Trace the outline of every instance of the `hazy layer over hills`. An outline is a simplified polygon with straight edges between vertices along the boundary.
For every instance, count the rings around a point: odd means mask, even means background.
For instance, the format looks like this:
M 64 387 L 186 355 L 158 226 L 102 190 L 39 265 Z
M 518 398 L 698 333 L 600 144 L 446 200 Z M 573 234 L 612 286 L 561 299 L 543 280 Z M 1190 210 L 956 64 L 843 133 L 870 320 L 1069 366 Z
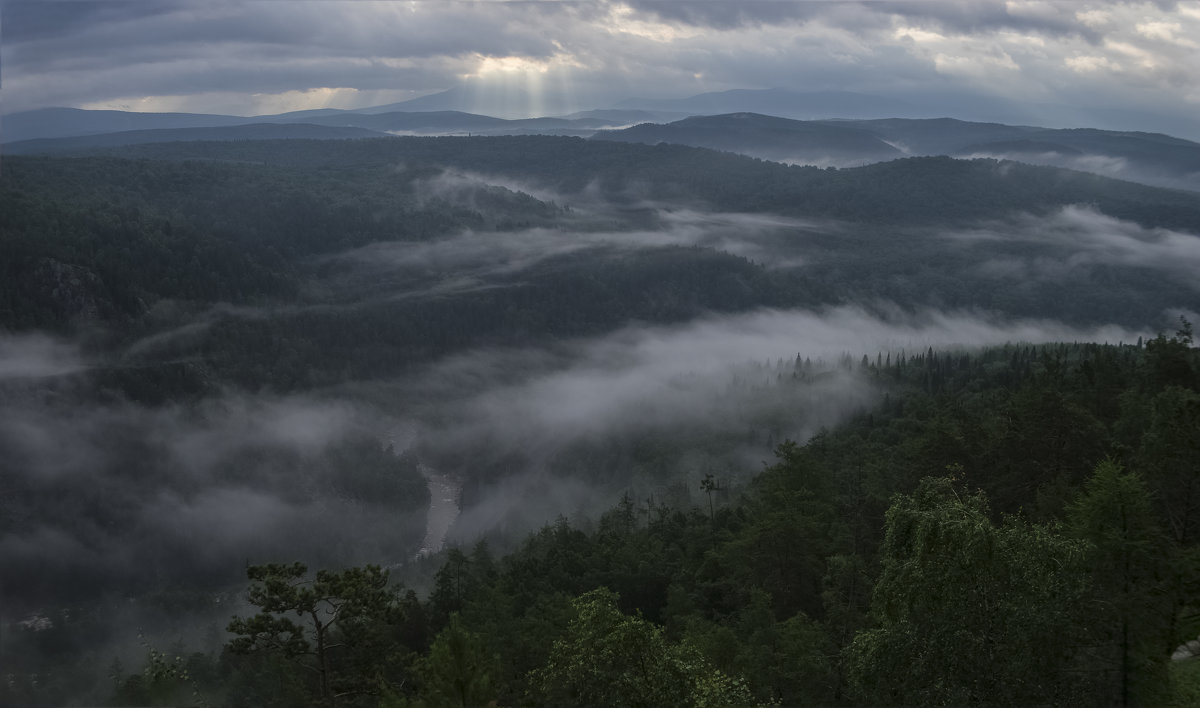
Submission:
M 621 130 L 601 130 L 593 138 L 647 143 L 668 142 L 738 152 L 767 159 L 804 164 L 849 166 L 913 155 L 945 155 L 963 157 L 989 157 L 1069 168 L 1164 186 L 1200 189 L 1200 144 L 1161 134 L 1080 129 L 1053 129 L 940 119 L 906 119 L 803 121 L 742 113 L 725 115 L 693 117 L 663 125 L 644 124 Z
M 338 127 L 310 124 L 249 123 L 222 127 L 163 128 L 140 130 L 135 130 L 60 138 L 46 138 L 26 140 L 5 146 L 5 152 L 15 155 L 24 154 L 57 153 L 149 143 L 185 141 L 290 139 L 341 139 L 379 137 L 385 134 L 376 131 L 353 127 Z
M 600 131 L 592 137 L 598 140 L 615 140 L 653 144 L 663 142 L 691 145 L 740 153 L 785 162 L 819 165 L 854 162 L 862 164 L 902 157 L 906 154 L 867 131 L 848 126 L 797 121 L 751 113 L 736 113 L 728 115 L 693 117 L 665 125 L 643 124 L 617 131 Z
M 132 144 L 189 140 L 235 140 L 273 138 L 341 138 L 377 135 L 563 135 L 648 143 L 666 142 L 737 152 L 770 160 L 822 166 L 854 166 L 906 156 L 939 155 L 1000 158 L 1079 170 L 1166 187 L 1200 190 L 1200 144 L 1162 134 L 1081 129 L 1056 129 L 961 121 L 948 118 L 905 118 L 847 119 L 864 111 L 834 111 L 846 96 L 811 95 L 807 98 L 831 109 L 821 115 L 838 115 L 838 120 L 803 121 L 747 112 L 693 116 L 667 122 L 697 108 L 675 113 L 630 109 L 587 111 L 564 117 L 505 119 L 453 110 L 430 110 L 437 102 L 404 103 L 352 111 L 322 109 L 251 118 L 190 114 L 153 114 L 67 109 L 45 109 L 4 116 L 4 151 L 9 154 L 59 153 Z M 788 92 L 734 92 L 718 95 L 721 101 L 771 108 L 772 102 L 799 100 Z M 709 96 L 695 105 L 726 105 Z M 868 97 L 847 94 L 865 107 Z

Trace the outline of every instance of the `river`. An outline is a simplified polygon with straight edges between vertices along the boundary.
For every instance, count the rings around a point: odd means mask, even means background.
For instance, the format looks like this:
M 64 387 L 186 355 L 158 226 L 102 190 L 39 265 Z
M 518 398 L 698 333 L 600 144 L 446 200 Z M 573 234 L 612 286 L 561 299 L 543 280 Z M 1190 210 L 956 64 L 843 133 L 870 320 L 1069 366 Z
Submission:
M 419 463 L 419 469 L 426 479 L 430 495 L 430 504 L 427 517 L 426 530 L 420 549 L 417 554 L 418 558 L 439 552 L 444 546 L 446 537 L 460 513 L 459 500 L 461 489 L 461 482 L 451 475 L 438 473 L 423 463 Z
M 460 513 L 459 503 L 462 484 L 457 476 L 438 472 L 419 460 L 418 469 L 426 480 L 430 497 L 430 505 L 428 510 L 425 533 L 419 551 L 414 555 L 414 560 L 437 553 L 444 548 L 446 537 L 452 528 Z M 414 429 L 404 426 L 398 426 L 391 431 L 388 439 L 394 454 L 398 455 L 415 445 L 416 435 Z

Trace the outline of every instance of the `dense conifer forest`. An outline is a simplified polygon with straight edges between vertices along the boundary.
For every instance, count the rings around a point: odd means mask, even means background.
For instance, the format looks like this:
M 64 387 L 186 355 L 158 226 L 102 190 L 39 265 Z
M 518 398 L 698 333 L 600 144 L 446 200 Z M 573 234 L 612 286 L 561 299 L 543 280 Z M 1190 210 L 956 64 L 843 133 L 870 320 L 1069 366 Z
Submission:
M 1200 699 L 1200 659 L 1171 660 L 1178 646 L 1200 637 L 1200 352 L 1194 334 L 1200 196 L 1047 167 L 984 159 L 914 158 L 843 170 L 791 166 L 697 148 L 534 136 L 158 143 L 50 157 L 5 157 L 0 186 L 0 562 L 3 574 L 2 705 L 394 706 L 1195 705 Z M 450 504 L 449 531 L 429 533 Z
M 803 444 L 782 443 L 773 462 L 736 493 L 707 484 L 710 503 L 687 508 L 626 496 L 596 520 L 557 519 L 499 555 L 484 541 L 448 550 L 424 599 L 375 566 L 319 571 L 311 584 L 305 566 L 273 564 L 249 567 L 250 602 L 260 611 L 229 623 L 233 636 L 218 653 L 187 653 L 187 647 L 150 647 L 147 664 L 113 674 L 113 705 L 200 703 L 211 705 L 486 705 L 870 705 L 1191 704 L 1199 687 L 1189 666 L 1169 663 L 1174 644 L 1197 632 L 1195 598 L 1199 490 L 1194 483 L 1200 410 L 1200 361 L 1187 329 L 1137 345 L 1062 344 L 922 353 L 882 365 L 868 361 L 859 373 L 891 389 L 885 404 Z M 26 662 L 55 647 L 44 643 L 21 652 Z M 781 381 L 806 376 L 804 365 L 788 365 Z M 30 700 L 32 689 L 9 685 L 15 700 Z

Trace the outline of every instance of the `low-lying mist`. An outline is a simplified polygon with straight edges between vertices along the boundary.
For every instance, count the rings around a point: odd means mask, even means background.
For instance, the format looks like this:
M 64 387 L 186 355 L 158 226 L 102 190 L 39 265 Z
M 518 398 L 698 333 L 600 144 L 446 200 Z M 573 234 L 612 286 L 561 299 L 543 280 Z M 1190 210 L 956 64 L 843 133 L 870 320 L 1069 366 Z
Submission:
M 674 206 L 645 203 L 626 206 L 620 211 L 585 203 L 558 225 L 503 233 L 466 231 L 452 237 L 428 241 L 384 241 L 320 260 L 324 264 L 332 264 L 335 275 L 352 275 L 362 282 L 394 284 L 402 280 L 426 284 L 426 289 L 403 293 L 407 295 L 423 293 L 442 295 L 448 291 L 447 283 L 481 282 L 496 277 L 512 277 L 547 260 L 588 250 L 631 251 L 679 247 L 708 248 L 723 251 L 774 267 L 787 267 L 803 263 L 794 253 L 803 234 L 823 228 L 822 224 L 770 215 L 709 212 Z
M 7 385 L 0 403 L 0 478 L 5 485 L 0 543 L 0 567 L 5 578 L 5 612 L 27 611 L 42 602 L 75 600 L 110 592 L 136 595 L 182 584 L 211 589 L 239 579 L 244 563 L 299 559 L 333 565 L 403 560 L 415 551 L 422 533 L 427 492 L 418 471 L 384 448 L 382 422 L 354 402 L 306 397 L 272 398 L 231 394 L 196 404 L 151 408 L 124 402 L 85 403 L 66 389 L 33 388 Z
M 1200 239 L 1189 233 L 1145 228 L 1080 205 L 957 229 L 899 229 L 706 210 L 701 206 L 607 199 L 594 189 L 567 198 L 473 175 L 447 172 L 413 184 L 415 198 L 486 210 L 489 199 L 537 201 L 539 218 L 424 240 L 389 241 L 303 261 L 300 298 L 239 303 L 158 301 L 117 349 L 102 353 L 50 335 L 0 336 L 0 576 L 4 577 L 3 620 L 10 623 L 73 603 L 170 596 L 207 618 L 227 619 L 230 588 L 241 588 L 246 563 L 304 561 L 314 567 L 382 563 L 405 578 L 424 537 L 429 494 L 423 474 L 454 482 L 437 488 L 462 490 L 450 543 L 492 539 L 499 550 L 561 514 L 578 520 L 604 511 L 621 497 L 684 506 L 702 502 L 700 480 L 710 474 L 736 494 L 787 439 L 800 441 L 877 405 L 887 390 L 858 365 L 863 358 L 1014 342 L 1133 341 L 1169 308 L 1196 309 L 1178 293 L 1195 293 Z M 201 382 L 189 393 L 150 406 L 114 385 L 114 372 L 156 383 L 179 363 Z M 1154 279 L 1141 290 L 1111 294 L 1133 305 L 1118 318 L 1106 300 L 1094 300 L 1096 274 Z M 288 368 L 287 386 L 250 387 Z M 136 622 L 135 602 L 121 621 Z
M 800 442 L 880 405 L 897 381 L 869 365 L 927 351 L 1058 341 L 1131 342 L 1195 309 L 1200 238 L 1184 231 L 1144 227 L 1086 205 L 1039 207 L 988 221 L 854 220 L 852 203 L 840 221 L 749 212 L 787 199 L 731 200 L 723 212 L 692 199 L 628 180 L 585 174 L 570 194 L 555 194 L 510 180 L 423 164 L 338 187 L 376 191 L 370 215 L 349 198 L 306 231 L 299 222 L 274 229 L 264 248 L 286 250 L 294 227 L 310 240 L 287 256 L 212 281 L 210 288 L 152 289 L 171 277 L 158 272 L 133 289 L 119 319 L 99 307 L 36 324 L 60 333 L 0 334 L 0 620 L 5 658 L 28 651 L 27 676 L 75 655 L 107 664 L 113 655 L 136 667 L 146 659 L 139 632 L 160 649 L 181 638 L 191 649 L 219 650 L 230 615 L 244 611 L 247 564 L 302 561 L 312 569 L 379 563 L 419 592 L 430 587 L 442 541 L 464 546 L 486 538 L 498 554 L 563 514 L 584 528 L 625 495 L 635 503 L 685 508 L 709 502 L 700 483 L 710 476 L 719 483 L 718 505 L 743 491 L 786 439 Z M 142 255 L 118 245 L 108 257 L 131 260 L 116 273 L 134 273 Z M 86 271 L 69 250 L 55 274 Z M 255 226 L 240 224 L 230 232 L 253 243 Z M 66 635 L 81 637 L 71 650 L 52 645 Z M 259 278 L 274 278 L 288 287 L 255 288 Z M 184 248 L 174 275 L 195 264 Z M 48 279 L 31 292 L 53 291 L 59 280 Z
M 1049 321 L 1010 321 L 977 313 L 924 311 L 909 315 L 882 303 L 873 312 L 852 306 L 816 311 L 763 311 L 707 318 L 669 327 L 630 326 L 605 336 L 548 347 L 475 351 L 453 356 L 364 394 L 382 400 L 410 402 L 398 414 L 415 434 L 418 454 L 441 472 L 457 475 L 466 482 L 466 500 L 454 537 L 465 542 L 487 535 L 497 523 L 517 532 L 548 521 L 556 514 L 599 511 L 630 489 L 641 495 L 681 482 L 689 491 L 678 495 L 685 504 L 698 494 L 698 479 L 708 472 L 743 482 L 772 457 L 772 447 L 785 439 L 802 440 L 876 404 L 883 391 L 854 367 L 863 356 L 923 352 L 928 348 L 978 347 L 1011 342 L 1084 341 L 1133 341 L 1139 334 L 1118 327 L 1076 328 Z
M 910 313 L 879 302 L 871 309 L 847 306 L 816 310 L 759 310 L 661 326 L 630 325 L 606 335 L 528 347 L 475 349 L 444 358 L 394 379 L 354 382 L 295 396 L 225 392 L 192 402 L 153 407 L 88 394 L 89 360 L 68 342 L 46 337 L 0 340 L 0 446 L 0 577 L 4 577 L 3 623 L 24 633 L 57 627 L 71 616 L 92 617 L 88 650 L 138 663 L 146 641 L 161 648 L 176 640 L 207 651 L 219 648 L 229 616 L 245 610 L 241 598 L 246 563 L 306 561 L 313 568 L 378 563 L 392 567 L 394 577 L 421 586 L 430 573 L 426 562 L 412 562 L 424 536 L 429 494 L 423 474 L 454 481 L 437 489 L 461 488 L 461 510 L 447 540 L 459 545 L 487 537 L 498 551 L 562 514 L 584 523 L 626 494 L 637 502 L 686 506 L 702 502 L 700 480 L 709 474 L 735 494 L 786 439 L 800 440 L 877 405 L 886 389 L 858 364 L 861 358 L 1011 342 L 1132 341 L 1138 334 L 1117 327 L 1085 328 L 964 311 Z M 52 352 L 54 367 L 33 366 L 40 352 Z
M 66 375 L 82 370 L 84 366 L 81 356 L 76 347 L 49 336 L 35 334 L 31 335 L 0 337 L 0 383 L 9 380 L 33 379 Z
M 347 385 L 315 395 L 283 397 L 229 393 L 192 404 L 150 408 L 126 402 L 88 404 L 25 379 L 6 387 L 0 410 L 0 464 L 7 487 L 0 567 L 21 581 L 6 587 L 10 607 L 81 589 L 69 579 L 84 577 L 126 592 L 149 585 L 236 579 L 243 563 L 302 557 L 326 563 L 399 562 L 411 555 L 420 539 L 425 496 L 414 467 L 404 468 L 385 446 L 396 430 L 415 430 L 414 452 L 437 471 L 463 480 L 468 498 L 455 537 L 466 540 L 488 534 L 488 521 L 520 512 L 519 527 L 535 526 L 563 513 L 604 508 L 623 490 L 692 482 L 708 468 L 744 480 L 783 438 L 802 439 L 874 404 L 881 391 L 843 363 L 882 352 L 1053 340 L 1128 341 L 1137 335 L 1115 327 L 1084 329 L 1037 321 L 1011 322 L 970 313 L 924 312 L 909 316 L 882 306 L 874 313 L 851 306 L 813 311 L 759 311 L 668 326 L 628 326 L 609 335 L 543 347 L 471 351 L 446 358 L 399 379 Z M 54 351 L 66 362 L 84 358 L 55 340 L 5 340 L 0 370 L 15 371 L 33 346 Z M 696 443 L 650 461 L 638 450 L 654 437 Z
M 1002 160 L 1010 160 L 1032 164 L 1069 169 L 1159 187 L 1200 191 L 1200 172 L 1189 173 L 1172 170 L 1119 156 L 1091 153 L 1072 154 L 1055 151 L 1031 152 L 1032 151 L 1012 152 L 992 150 L 983 150 L 957 156 L 967 159 L 984 158 Z
M 985 246 L 998 243 L 1017 243 L 1035 247 L 1025 256 L 1012 255 L 987 258 L 976 266 L 979 275 L 1012 279 L 1021 281 L 1086 277 L 1098 266 L 1138 268 L 1154 271 L 1192 290 L 1200 289 L 1200 236 L 1162 228 L 1148 228 L 1103 214 L 1086 205 L 1069 205 L 1047 217 L 1020 215 L 1005 223 L 984 225 L 977 229 L 952 233 L 951 237 Z

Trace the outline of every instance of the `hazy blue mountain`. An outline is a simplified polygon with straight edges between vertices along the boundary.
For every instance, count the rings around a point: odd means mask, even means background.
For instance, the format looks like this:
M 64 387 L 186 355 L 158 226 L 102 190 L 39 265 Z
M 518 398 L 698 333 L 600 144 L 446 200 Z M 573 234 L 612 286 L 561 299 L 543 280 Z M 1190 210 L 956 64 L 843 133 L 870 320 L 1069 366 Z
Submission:
M 463 109 L 464 99 L 462 92 L 457 89 L 448 90 L 403 101 L 358 109 L 354 112 L 365 114 L 396 112 L 435 111 L 459 111 L 468 112 Z
M 736 112 L 750 112 L 803 119 L 830 118 L 860 118 L 890 116 L 917 116 L 928 114 L 919 107 L 898 99 L 858 93 L 837 91 L 801 92 L 784 89 L 736 89 L 727 91 L 701 94 L 683 99 L 632 98 L 619 102 L 616 108 L 673 111 L 696 114 L 720 114 Z
M 268 123 L 314 123 L 315 119 L 350 113 L 336 109 L 314 109 L 251 117 L 216 114 L 139 112 L 111 110 L 93 110 L 54 107 L 8 114 L 0 118 L 0 140 L 6 144 L 35 139 L 69 137 L 121 132 L 221 127 Z
M 944 118 L 928 120 L 896 119 L 849 121 L 826 121 L 827 125 L 850 126 L 866 130 L 911 155 L 982 156 L 1004 158 L 1083 170 L 1158 185 L 1200 190 L 1200 143 L 1157 133 L 1111 131 L 1092 129 L 1051 129 L 1027 126 L 1012 126 L 993 123 L 975 123 Z
M 355 111 L 348 110 L 329 108 L 316 109 L 301 110 L 274 114 L 256 116 L 253 118 L 266 122 L 309 122 L 312 118 L 352 113 Z
M 969 122 L 950 118 L 918 119 L 886 118 L 888 119 L 823 121 L 825 124 L 856 128 L 868 131 L 909 154 L 920 155 L 954 154 L 967 145 L 979 143 L 1024 139 L 1041 128 L 990 123 Z
M 0 135 L 5 143 L 40 138 L 52 138 L 151 129 L 213 127 L 244 124 L 255 119 L 234 116 L 184 113 L 144 113 L 109 110 L 87 110 L 71 108 L 46 108 L 5 115 L 0 122 Z
M 1157 133 L 1112 131 L 1087 128 L 1060 129 L 941 118 L 851 118 L 854 114 L 891 109 L 899 116 L 907 107 L 876 97 L 841 92 L 735 91 L 702 95 L 679 101 L 653 102 L 651 107 L 583 111 L 559 117 L 505 118 L 453 109 L 433 110 L 438 105 L 466 105 L 492 99 L 470 85 L 403 103 L 358 110 L 317 109 L 254 117 L 176 113 L 143 113 L 52 108 L 5 115 L 0 136 L 8 146 L 24 141 L 124 133 L 120 138 L 27 144 L 15 148 L 21 152 L 47 152 L 162 141 L 365 137 L 369 132 L 314 133 L 318 127 L 413 135 L 562 135 L 583 137 L 636 122 L 641 124 L 599 135 L 597 139 L 649 143 L 667 142 L 737 152 L 767 159 L 823 165 L 853 165 L 905 156 L 934 155 L 994 157 L 1081 170 L 1161 186 L 1200 190 L 1200 143 Z M 801 104 L 838 113 L 840 118 L 808 122 L 779 117 L 796 111 Z M 682 111 L 703 113 L 722 105 L 766 107 L 757 112 L 742 110 L 665 122 Z M 308 125 L 305 130 L 271 131 L 266 125 Z M 514 107 L 531 96 L 513 92 L 514 116 L 528 113 Z M 231 133 L 186 131 L 236 127 L 242 129 Z
M 593 109 L 595 110 L 580 111 L 561 117 L 573 120 L 594 120 L 605 121 L 612 125 L 631 125 L 650 122 L 655 123 L 669 122 L 678 120 L 688 117 L 687 113 L 667 111 L 655 111 L 632 109 Z
M 1140 132 L 1122 132 L 1091 129 L 1060 129 L 1038 131 L 1031 134 L 1029 139 L 1050 141 L 1074 148 L 1089 154 L 1099 154 L 1150 163 L 1184 173 L 1200 171 L 1200 143 L 1156 133 Z
M 223 115 L 140 113 L 116 111 L 91 111 L 76 109 L 46 109 L 5 116 L 3 138 L 7 146 L 19 142 L 121 133 L 126 135 L 111 140 L 71 141 L 53 145 L 39 143 L 21 146 L 23 152 L 39 151 L 43 148 L 54 150 L 178 140 L 216 140 L 256 138 L 325 138 L 362 137 L 368 134 L 388 133 L 437 135 L 454 134 L 551 134 L 589 136 L 596 130 L 629 123 L 626 119 L 595 116 L 507 119 L 458 111 L 408 111 L 360 112 L 331 109 L 307 110 L 249 118 Z M 182 131 L 246 126 L 250 124 L 260 125 L 248 134 L 195 133 Z M 307 124 L 309 131 L 270 131 L 262 125 L 284 125 Z M 315 133 L 311 130 L 319 126 L 366 131 L 358 133 Z
M 318 125 L 361 128 L 381 132 L 436 135 L 455 134 L 484 134 L 493 135 L 516 134 L 556 134 L 589 135 L 597 129 L 614 125 L 614 121 L 591 118 L 571 119 L 546 117 L 523 119 L 506 119 L 457 111 L 393 111 L 382 113 L 363 113 L 339 111 L 331 114 L 312 116 L 306 122 Z
M 1076 127 L 1080 126 L 1104 130 L 1122 131 L 1147 131 L 1175 135 L 1195 141 L 1200 139 L 1200 121 L 1160 113 L 1142 108 L 1119 108 L 1096 106 L 1070 106 L 1058 104 L 1032 103 L 1027 105 L 1017 105 L 1007 112 L 986 113 L 973 115 L 944 112 L 948 115 L 957 115 L 965 119 L 979 120 L 986 116 L 987 120 L 1028 124 L 1059 128 Z
M 348 112 L 341 112 L 335 115 L 313 117 L 312 122 L 321 125 L 367 128 L 371 130 L 403 132 L 407 131 L 437 133 L 477 130 L 496 127 L 509 123 L 503 119 L 457 111 L 410 112 L 393 111 L 384 113 L 364 114 Z
M 1044 140 L 1024 139 L 1004 140 L 985 143 L 978 143 L 963 148 L 961 152 L 989 154 L 1002 154 L 1012 156 L 1022 155 L 1032 158 L 1045 155 L 1070 156 L 1081 156 L 1085 154 L 1082 150 L 1059 143 Z
M 357 110 L 356 112 L 369 114 L 395 112 L 458 111 L 472 113 L 481 113 L 510 119 L 525 118 L 533 116 L 558 115 L 573 112 L 580 107 L 563 96 L 548 92 L 532 92 L 520 87 L 508 85 L 485 85 L 468 82 L 445 91 L 395 103 Z
M 852 165 L 912 156 L 992 157 L 1085 171 L 1160 186 L 1200 190 L 1200 144 L 1158 133 L 1108 131 L 1092 129 L 1058 129 L 962 121 L 949 118 L 803 121 L 746 113 L 711 116 L 697 116 L 665 124 L 642 124 L 621 130 L 600 131 L 592 139 L 654 144 L 662 142 L 724 150 L 774 160 L 822 165 Z
M 244 125 L 223 127 L 173 128 L 130 131 L 60 138 L 41 138 L 5 144 L 5 152 L 9 154 L 42 154 L 162 142 L 187 141 L 229 141 L 295 139 L 348 139 L 372 137 L 382 137 L 380 132 L 354 127 L 342 127 L 306 124 L 253 123 Z
M 360 111 L 304 111 L 268 117 L 274 122 L 296 120 L 319 125 L 357 127 L 386 132 L 410 132 L 424 134 L 453 134 L 458 133 L 489 134 L 561 134 L 587 136 L 597 130 L 643 122 L 686 117 L 678 114 L 644 111 L 601 110 L 580 112 L 560 117 L 505 118 L 459 110 L 421 110 L 417 107 L 406 110 L 382 111 L 377 107 Z
M 871 162 L 902 157 L 904 153 L 867 131 L 855 127 L 802 121 L 750 113 L 734 113 L 725 115 L 692 117 L 664 125 L 646 123 L 622 130 L 600 131 L 592 139 L 655 144 L 661 142 L 689 145 L 734 152 L 781 161 L 821 164 L 855 162 Z

